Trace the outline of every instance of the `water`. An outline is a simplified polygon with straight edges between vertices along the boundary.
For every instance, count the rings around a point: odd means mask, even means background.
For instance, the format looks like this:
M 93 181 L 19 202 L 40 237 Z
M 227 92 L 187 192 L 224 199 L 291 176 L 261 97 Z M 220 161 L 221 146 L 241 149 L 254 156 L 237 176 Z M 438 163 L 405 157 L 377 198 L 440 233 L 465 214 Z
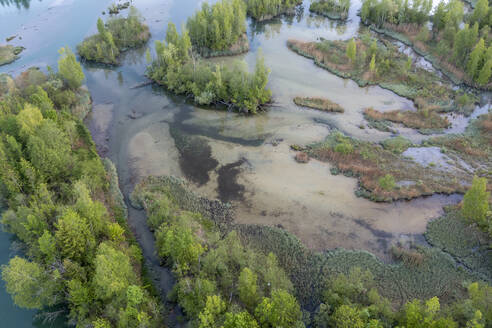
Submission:
M 318 250 L 340 247 L 369 250 L 387 260 L 388 245 L 399 240 L 419 240 L 428 221 L 441 215 L 443 205 L 457 203 L 462 197 L 458 195 L 444 196 L 440 195 L 389 204 L 372 202 L 355 196 L 357 179 L 331 175 L 329 164 L 312 160 L 307 165 L 294 162 L 295 153 L 288 146 L 292 144 L 307 144 L 321 140 L 335 128 L 353 137 L 378 142 L 391 134 L 367 128 L 361 130 L 360 125 L 366 125 L 362 113 L 364 108 L 372 106 L 379 110 L 414 109 L 412 102 L 379 87 L 359 88 L 353 81 L 341 79 L 314 65 L 312 61 L 289 51 L 286 46 L 287 39 L 315 40 L 321 37 L 328 39 L 350 39 L 359 32 L 358 0 L 351 6 L 348 23 L 341 23 L 308 14 L 309 0 L 295 17 L 278 19 L 261 25 L 247 24 L 252 51 L 240 57 L 215 59 L 225 62 L 242 58 L 252 68 L 260 48 L 271 71 L 269 86 L 273 92 L 274 106 L 255 116 L 195 107 L 183 97 L 175 96 L 156 86 L 132 88 L 145 80 L 145 48 L 127 52 L 121 66 L 112 69 L 84 63 L 87 84 L 93 98 L 94 107 L 86 122 L 91 130 L 100 153 L 112 159 L 118 170 L 124 195 L 128 197 L 136 182 L 148 175 L 172 174 L 196 182 L 193 188 L 208 197 L 232 200 L 237 207 L 237 222 L 279 226 L 295 234 L 309 247 Z M 110 1 L 36 0 L 30 3 L 29 9 L 14 6 L 0 7 L 0 39 L 17 34 L 22 35 L 22 41 L 17 38 L 11 43 L 27 47 L 20 60 L 10 65 L 0 67 L 0 71 L 17 74 L 29 66 L 56 66 L 57 49 L 65 44 L 72 47 L 96 30 L 95 22 Z M 178 27 L 200 6 L 201 0 L 136 0 L 134 4 L 144 16 L 152 34 L 148 47 L 153 49 L 154 40 L 163 40 L 168 21 L 172 20 Z M 147 228 L 143 212 L 130 208 L 129 222 L 140 243 L 157 285 L 163 294 L 170 290 L 174 280 L 169 271 L 161 267 L 154 251 L 153 236 Z M 291 100 L 296 96 L 322 96 L 340 104 L 346 111 L 342 114 L 325 113 L 297 107 Z M 2 287 L 0 297 L 0 316 L 31 328 L 32 312 L 20 310 L 13 311 L 10 299 Z M 180 152 L 175 143 L 175 136 L 183 136 L 195 143 L 198 137 L 210 150 L 192 154 Z M 0 234 L 0 244 L 3 248 L 1 263 L 7 263 L 10 240 L 8 235 Z M 400 128 L 399 133 L 417 142 L 427 138 L 410 129 Z M 189 165 L 183 158 L 211 165 Z

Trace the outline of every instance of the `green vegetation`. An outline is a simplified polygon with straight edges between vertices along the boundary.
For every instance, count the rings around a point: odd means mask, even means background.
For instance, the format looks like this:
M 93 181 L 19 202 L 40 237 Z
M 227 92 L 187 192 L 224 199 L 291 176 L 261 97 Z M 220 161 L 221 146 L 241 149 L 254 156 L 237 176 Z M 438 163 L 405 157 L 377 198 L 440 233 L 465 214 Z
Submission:
M 459 210 L 454 208 L 450 208 L 446 210 L 445 215 L 429 223 L 425 234 L 426 240 L 433 246 L 443 250 L 451 255 L 459 263 L 470 270 L 477 273 L 483 281 L 491 281 L 492 263 L 492 259 L 489 255 L 490 251 L 490 235 L 486 232 L 482 232 L 480 228 L 473 224 L 463 216 Z
M 405 158 L 400 154 L 412 144 L 403 138 L 394 138 L 383 141 L 382 145 L 358 140 L 348 137 L 337 131 L 333 131 L 324 141 L 312 144 L 300 149 L 310 156 L 319 160 L 332 163 L 336 168 L 335 172 L 341 172 L 348 176 L 358 177 L 360 188 L 355 194 L 377 201 L 390 201 L 400 199 L 408 199 L 436 193 L 443 193 L 448 194 L 456 192 L 464 193 L 466 189 L 458 180 L 471 181 L 472 177 L 463 171 L 453 170 L 444 170 L 431 166 L 424 167 L 410 159 Z
M 381 143 L 384 149 L 391 151 L 396 154 L 400 154 L 404 152 L 406 150 L 413 145 L 411 141 L 401 136 L 395 136 L 397 137 L 385 139 L 382 143 L 381 141 Z
M 247 14 L 255 19 L 255 20 L 260 21 L 267 20 L 273 18 L 282 14 L 286 14 L 293 13 L 296 6 L 302 3 L 302 0 L 244 0 L 246 4 L 247 8 Z
M 190 39 L 195 51 L 206 57 L 221 55 L 232 55 L 242 53 L 249 50 L 249 43 L 246 34 L 246 9 L 243 0 L 222 0 L 211 6 L 206 2 L 204 2 L 201 10 L 196 12 L 194 16 L 190 17 L 187 22 L 187 27 Z M 169 25 L 168 35 L 172 35 L 168 42 L 175 44 L 179 37 L 175 29 L 173 30 L 174 25 Z
M 393 113 L 379 113 L 374 110 L 370 113 L 386 116 L 390 115 L 399 121 L 415 127 L 446 127 L 449 123 L 444 119 L 438 119 L 439 115 L 436 113 L 447 111 L 458 111 L 468 113 L 474 108 L 473 104 L 475 97 L 469 95 L 464 103 L 461 92 L 453 90 L 452 85 L 436 74 L 414 65 L 407 65 L 411 60 L 408 56 L 400 52 L 395 45 L 387 41 L 378 41 L 367 34 L 363 34 L 359 39 L 347 41 L 331 41 L 325 40 L 318 42 L 304 42 L 292 40 L 287 41 L 289 48 L 298 53 L 314 60 L 316 64 L 343 78 L 350 78 L 361 86 L 372 85 L 376 84 L 399 95 L 413 100 L 418 109 L 417 113 L 406 113 L 397 111 Z
M 21 307 L 46 311 L 51 316 L 66 313 L 71 323 L 81 327 L 161 327 L 160 311 L 157 299 L 149 291 L 150 286 L 142 276 L 142 254 L 126 223 L 125 210 L 115 192 L 117 179 L 111 169 L 107 171 L 97 153 L 89 132 L 77 116 L 84 112 L 78 109 L 86 100 L 87 91 L 79 87 L 85 77 L 69 48 L 60 50 L 59 73 L 50 72 L 49 77 L 36 69 L 27 70 L 14 80 L 2 76 L 11 86 L 0 91 L 0 200 L 9 207 L 2 215 L 3 228 L 15 235 L 22 244 L 25 257 L 15 257 L 1 269 L 1 276 L 15 303 Z
M 303 97 L 295 97 L 293 101 L 297 105 L 311 108 L 329 112 L 338 112 L 343 113 L 344 109 L 338 104 L 333 102 L 328 99 L 323 98 Z
M 155 233 L 158 253 L 174 271 L 178 279 L 172 297 L 181 305 L 192 324 L 201 327 L 303 327 L 299 303 L 291 294 L 293 288 L 284 271 L 280 268 L 276 257 L 271 253 L 265 254 L 244 246 L 235 230 L 227 229 L 222 215 L 230 215 L 227 205 L 202 199 L 188 191 L 182 181 L 165 177 L 158 178 L 150 177 L 137 186 L 132 196 L 132 203 L 145 208 L 148 215 L 148 223 Z
M 427 57 L 436 67 L 440 69 L 457 83 L 464 82 L 472 86 L 487 89 L 491 89 L 492 67 L 492 50 L 490 28 L 492 13 L 487 0 L 479 0 L 471 14 L 465 15 L 462 0 L 443 1 L 439 3 L 432 18 L 432 31 L 428 30 L 427 23 L 430 19 L 429 14 L 431 9 L 432 1 L 419 1 L 410 6 L 409 2 L 374 0 L 365 0 L 360 13 L 363 22 L 371 27 L 376 31 L 397 39 L 413 47 L 418 53 Z
M 3 45 L 5 46 L 0 46 L 0 66 L 12 63 L 13 62 L 19 58 L 18 54 L 19 55 L 24 49 L 23 47 L 15 47 L 11 45 Z
M 487 190 L 487 178 L 482 178 L 474 177 L 472 185 L 465 195 L 463 199 L 462 215 L 469 221 L 477 224 L 485 230 L 490 232 L 492 236 L 492 214 L 489 210 L 489 202 L 490 194 Z
M 178 94 L 192 95 L 196 103 L 202 105 L 223 105 L 227 108 L 236 108 L 244 112 L 255 113 L 271 100 L 271 92 L 267 87 L 269 70 L 265 67 L 263 57 L 259 53 L 254 73 L 249 73 L 244 65 L 236 64 L 231 68 L 220 64 L 214 65 L 206 61 L 194 58 L 190 38 L 186 29 L 180 37 L 176 32 L 174 25 L 170 22 L 165 42 L 156 42 L 156 57 L 147 70 L 147 75 L 153 80 Z
M 310 11 L 327 17 L 331 19 L 344 20 L 348 19 L 348 13 L 350 6 L 350 0 L 317 0 L 312 2 L 309 8 Z
M 106 26 L 99 17 L 97 24 L 98 33 L 85 39 L 82 43 L 78 45 L 77 50 L 81 57 L 87 60 L 107 64 L 115 65 L 119 64 L 119 57 L 120 53 L 128 49 L 140 46 L 146 43 L 150 36 L 149 30 L 148 26 L 142 23 L 142 18 L 135 8 L 131 7 L 127 18 L 117 17 L 109 18 Z

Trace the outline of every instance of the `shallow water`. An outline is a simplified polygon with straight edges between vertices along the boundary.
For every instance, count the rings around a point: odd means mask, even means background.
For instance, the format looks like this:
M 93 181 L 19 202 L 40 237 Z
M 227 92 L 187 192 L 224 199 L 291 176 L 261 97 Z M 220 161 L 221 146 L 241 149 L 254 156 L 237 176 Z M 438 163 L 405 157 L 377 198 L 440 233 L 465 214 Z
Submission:
M 292 144 L 307 144 L 321 140 L 335 128 L 357 138 L 377 142 L 391 135 L 367 127 L 362 115 L 364 108 L 372 106 L 379 110 L 414 109 L 412 102 L 380 87 L 360 88 L 352 81 L 339 78 L 314 65 L 312 61 L 290 51 L 286 46 L 287 39 L 315 40 L 321 37 L 328 39 L 347 39 L 357 35 L 360 21 L 356 14 L 361 2 L 355 1 L 349 12 L 349 22 L 344 24 L 308 14 L 309 1 L 305 1 L 303 9 L 295 17 L 279 19 L 260 25 L 249 24 L 248 30 L 252 51 L 235 59 L 220 58 L 225 62 L 242 58 L 252 68 L 260 47 L 271 70 L 269 86 L 273 92 L 274 106 L 255 116 L 195 107 L 182 97 L 172 95 L 156 86 L 134 87 L 145 80 L 145 49 L 130 51 L 125 55 L 122 66 L 111 69 L 84 63 L 88 86 L 94 101 L 94 108 L 86 121 L 92 132 L 100 153 L 115 161 L 124 194 L 127 198 L 136 182 L 148 175 L 172 174 L 196 182 L 195 189 L 206 196 L 230 200 L 237 206 L 237 222 L 255 223 L 282 227 L 295 234 L 309 247 L 318 250 L 340 247 L 368 250 L 387 260 L 388 245 L 397 241 L 420 240 L 428 221 L 441 215 L 443 205 L 458 202 L 462 196 L 436 196 L 389 204 L 372 202 L 355 196 L 356 179 L 330 173 L 330 165 L 313 160 L 306 164 L 298 164 L 294 159 L 295 153 L 288 147 Z M 11 65 L 0 67 L 0 72 L 19 73 L 29 65 L 56 66 L 57 49 L 65 44 L 72 47 L 95 31 L 95 22 L 110 1 L 43 0 L 31 2 L 29 10 L 0 6 L 0 39 L 17 33 L 23 37 L 11 42 L 27 48 L 19 60 Z M 199 5 L 201 0 L 137 0 L 134 4 L 144 16 L 152 34 L 148 47 L 153 48 L 153 41 L 163 39 L 170 18 L 179 27 Z M 160 289 L 164 294 L 172 287 L 173 279 L 169 272 L 161 268 L 154 252 L 152 233 L 146 228 L 144 212 L 130 209 L 129 223 L 135 232 Z M 325 113 L 296 106 L 291 100 L 296 96 L 320 96 L 328 98 L 346 108 L 343 114 Z M 187 154 L 177 150 L 175 136 L 182 136 L 200 145 L 207 144 L 210 150 Z M 23 319 L 18 318 L 16 312 L 1 306 L 0 317 L 9 316 L 13 322 L 26 322 L 26 327 L 30 327 L 31 312 L 18 310 Z M 426 138 L 413 130 L 400 128 L 400 133 L 416 142 Z M 190 158 L 199 163 L 218 161 L 216 165 L 191 165 L 182 158 Z M 7 235 L 1 234 L 0 245 L 7 249 L 10 242 Z M 10 299 L 0 288 L 0 302 L 8 303 Z M 467 125 L 461 119 L 458 132 Z

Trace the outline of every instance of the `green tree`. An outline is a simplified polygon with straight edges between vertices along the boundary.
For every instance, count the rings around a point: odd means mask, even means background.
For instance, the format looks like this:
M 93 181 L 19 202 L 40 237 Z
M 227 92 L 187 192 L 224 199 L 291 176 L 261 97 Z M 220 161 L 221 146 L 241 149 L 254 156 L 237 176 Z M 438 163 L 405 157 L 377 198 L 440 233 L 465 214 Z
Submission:
M 470 18 L 470 22 L 473 23 L 477 22 L 481 25 L 484 25 L 488 23 L 485 21 L 487 16 L 489 12 L 489 1 L 487 0 L 478 0 L 476 3 L 475 7 Z
M 476 82 L 480 85 L 483 86 L 489 83 L 490 78 L 492 74 L 492 58 L 491 58 L 487 60 L 481 69 Z
M 81 65 L 77 61 L 73 53 L 68 46 L 60 49 L 59 52 L 61 57 L 58 61 L 58 66 L 59 74 L 71 89 L 77 89 L 81 86 L 83 81 L 85 78 Z
M 356 43 L 354 38 L 352 38 L 347 45 L 346 52 L 347 57 L 351 60 L 352 64 L 355 60 L 356 56 Z
M 479 224 L 480 225 L 486 225 L 486 217 L 489 210 L 489 205 L 488 201 L 489 199 L 490 193 L 486 191 L 487 179 L 483 178 L 474 177 L 473 180 L 472 185 L 465 195 L 463 199 L 462 214 L 466 219 Z
M 479 66 L 480 62 L 482 59 L 484 55 L 485 51 L 485 42 L 483 38 L 481 38 L 470 55 L 469 58 L 467 65 L 467 71 L 471 78 L 474 79 L 477 73 Z
M 136 280 L 135 274 L 132 268 L 129 257 L 121 251 L 117 250 L 107 243 L 103 243 L 98 247 L 95 263 L 95 270 L 93 278 L 93 282 L 96 296 L 100 299 L 107 300 L 126 291 L 131 284 L 135 284 Z
M 46 260 L 46 263 L 50 263 L 55 259 L 57 251 L 56 250 L 56 241 L 55 239 L 48 230 L 45 230 L 43 234 L 38 240 L 39 248 L 41 252 L 44 256 Z
M 248 268 L 244 268 L 241 272 L 239 277 L 238 284 L 238 292 L 240 300 L 248 307 L 252 309 L 256 304 L 258 300 L 257 283 L 257 275 Z
M 15 257 L 10 260 L 8 265 L 2 267 L 2 278 L 5 282 L 7 292 L 12 295 L 15 304 L 21 307 L 29 309 L 41 309 L 46 306 L 50 306 L 58 303 L 61 299 L 58 294 L 61 290 L 61 276 L 56 270 L 51 273 L 46 272 L 43 267 L 34 262 L 30 262 L 20 257 Z
M 198 317 L 199 321 L 199 328 L 214 328 L 219 326 L 217 321 L 220 316 L 225 312 L 226 308 L 226 303 L 220 298 L 222 297 L 215 295 L 207 296 L 206 304 L 205 307 L 199 315 Z
M 223 328 L 259 328 L 259 326 L 255 319 L 246 311 L 241 311 L 243 312 L 235 313 L 229 313 L 231 312 L 226 313 Z
M 296 299 L 289 293 L 283 290 L 273 290 L 271 298 L 263 298 L 262 302 L 256 307 L 255 314 L 262 326 L 266 327 L 285 328 L 289 328 L 294 327 L 301 318 L 301 311 Z
M 365 324 L 362 318 L 359 310 L 355 307 L 348 305 L 342 305 L 336 309 L 333 315 L 332 319 L 334 323 L 334 327 L 339 328 L 364 328 Z
M 196 265 L 201 254 L 205 251 L 203 247 L 197 239 L 190 227 L 179 225 L 168 226 L 164 225 L 156 232 L 156 242 L 158 250 L 160 256 L 165 257 L 170 257 L 175 265 L 176 271 L 180 274 L 186 273 L 192 266 Z
M 373 54 L 371 58 L 371 59 L 370 63 L 369 68 L 371 72 L 375 72 L 376 66 L 375 58 L 375 54 Z
M 58 221 L 55 225 L 57 229 L 55 233 L 56 240 L 62 256 L 77 261 L 82 261 L 90 258 L 94 249 L 96 242 L 94 236 L 89 227 L 85 218 L 80 217 L 77 213 L 72 210 L 68 210 Z

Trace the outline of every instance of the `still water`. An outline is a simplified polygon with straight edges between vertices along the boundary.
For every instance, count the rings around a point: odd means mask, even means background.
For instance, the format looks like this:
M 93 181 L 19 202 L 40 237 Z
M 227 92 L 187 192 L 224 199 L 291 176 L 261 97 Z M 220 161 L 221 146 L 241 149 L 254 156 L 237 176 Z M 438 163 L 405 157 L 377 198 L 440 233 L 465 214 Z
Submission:
M 296 163 L 289 145 L 310 143 L 321 140 L 335 128 L 351 136 L 365 140 L 380 141 L 391 134 L 359 126 L 365 124 L 362 114 L 364 108 L 372 106 L 380 110 L 404 109 L 415 110 L 412 102 L 379 87 L 360 88 L 353 81 L 341 79 L 314 65 L 311 61 L 288 50 L 286 40 L 348 39 L 359 34 L 359 1 L 352 1 L 348 22 L 344 24 L 308 14 L 309 1 L 305 1 L 295 16 L 278 19 L 259 25 L 248 23 L 251 52 L 239 57 L 215 59 L 226 62 L 241 59 L 252 69 L 260 48 L 271 71 L 269 86 L 273 91 L 274 105 L 265 112 L 255 116 L 195 107 L 182 97 L 173 96 L 157 86 L 134 87 L 145 81 L 145 48 L 127 52 L 120 67 L 112 68 L 84 64 L 87 85 L 93 97 L 93 111 L 86 120 L 102 156 L 108 156 L 116 165 L 124 195 L 128 196 L 136 182 L 148 175 L 172 174 L 187 179 L 195 190 L 206 196 L 233 202 L 237 208 L 236 222 L 279 226 L 295 234 L 310 248 L 321 250 L 339 247 L 368 250 L 386 260 L 389 245 L 395 241 L 420 240 L 428 221 L 439 216 L 443 205 L 458 202 L 460 195 L 426 197 L 412 201 L 382 204 L 355 197 L 356 179 L 330 175 L 330 165 L 314 161 L 303 165 Z M 10 65 L 0 67 L 0 71 L 16 74 L 33 65 L 43 67 L 56 66 L 57 50 L 66 44 L 73 49 L 85 37 L 95 32 L 97 19 L 110 2 L 98 0 L 46 0 L 20 1 L 0 0 L 0 40 L 17 35 L 12 44 L 26 47 L 19 60 Z M 154 40 L 163 40 L 167 23 L 171 20 L 179 27 L 201 5 L 201 0 L 135 0 L 134 4 L 142 14 L 153 35 L 147 46 L 152 49 Z M 154 252 L 153 237 L 145 225 L 145 215 L 131 208 L 129 221 L 142 247 L 148 263 L 163 294 L 171 288 L 173 280 L 168 271 L 160 267 Z M 8 327 L 32 327 L 33 312 L 16 309 L 0 284 L 0 318 L 7 318 Z M 291 100 L 296 96 L 325 96 L 345 108 L 344 114 L 324 113 L 297 107 Z M 6 263 L 13 254 L 11 236 L 3 232 L 0 236 L 0 264 Z M 200 151 L 180 151 L 176 146 L 177 137 L 201 146 Z M 409 129 L 399 128 L 400 133 L 416 142 L 425 138 Z M 464 129 L 468 120 L 459 117 L 460 129 Z M 476 112 L 489 109 L 485 106 Z

